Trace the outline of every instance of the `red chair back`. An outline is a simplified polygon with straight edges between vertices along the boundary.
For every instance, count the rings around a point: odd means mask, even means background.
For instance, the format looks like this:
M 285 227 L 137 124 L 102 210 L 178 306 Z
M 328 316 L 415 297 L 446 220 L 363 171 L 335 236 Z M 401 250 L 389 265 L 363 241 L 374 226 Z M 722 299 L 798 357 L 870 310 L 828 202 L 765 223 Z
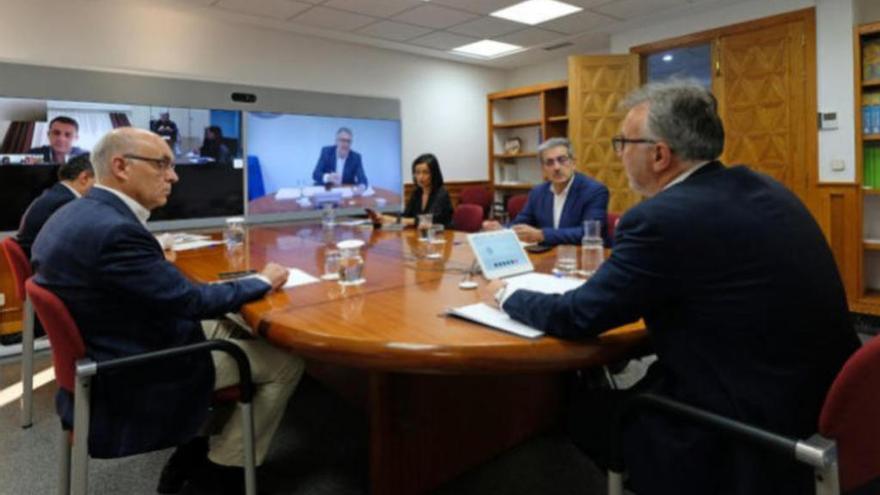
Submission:
M 607 238 L 609 242 L 613 241 L 617 225 L 620 219 L 620 215 L 616 213 L 610 213 L 610 212 L 606 214 L 606 230 Z
M 491 207 L 492 197 L 489 191 L 485 187 L 479 186 L 470 186 L 462 189 L 460 197 L 460 204 L 473 204 L 481 207 L 484 217 Z
M 26 293 L 50 340 L 54 367 L 57 382 L 61 388 L 73 393 L 74 389 L 75 367 L 76 361 L 85 357 L 85 347 L 80 332 L 73 319 L 63 302 L 53 293 L 37 284 L 31 277 L 25 284 Z
M 880 481 L 880 392 L 880 338 L 874 337 L 849 358 L 834 381 L 826 397 L 819 420 L 819 433 L 825 437 L 835 440 L 838 448 L 841 489 L 845 492 L 864 486 L 872 481 Z
M 472 204 L 459 204 L 455 209 L 453 215 L 453 225 L 456 230 L 467 232 L 477 232 L 482 229 L 483 211 L 480 206 Z
M 528 194 L 519 194 L 510 197 L 507 202 L 507 210 L 509 221 L 513 221 L 516 217 L 523 209 L 528 199 Z
M 8 237 L 0 241 L 7 261 L 10 267 L 15 284 L 15 288 L 18 298 L 23 301 L 25 297 L 25 282 L 32 274 L 32 268 L 27 256 L 17 241 L 10 237 Z

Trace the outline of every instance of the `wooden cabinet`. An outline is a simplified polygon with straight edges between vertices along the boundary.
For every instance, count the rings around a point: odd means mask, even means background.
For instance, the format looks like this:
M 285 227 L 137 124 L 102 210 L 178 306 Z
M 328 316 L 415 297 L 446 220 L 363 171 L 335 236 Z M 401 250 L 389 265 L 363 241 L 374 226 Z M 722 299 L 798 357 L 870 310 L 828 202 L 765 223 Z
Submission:
M 859 204 L 861 205 L 862 221 L 858 223 L 861 232 L 860 267 L 861 282 L 859 288 L 861 295 L 857 307 L 858 311 L 880 314 L 880 22 L 856 27 L 854 40 L 855 62 L 855 101 L 857 182 L 862 185 L 859 189 Z
M 527 191 L 543 180 L 536 151 L 539 144 L 550 137 L 568 137 L 568 81 L 560 81 L 511 89 L 489 94 L 487 98 L 488 112 L 488 172 L 490 187 L 501 196 Z M 511 152 L 505 148 L 505 144 L 516 140 L 520 143 L 518 151 Z

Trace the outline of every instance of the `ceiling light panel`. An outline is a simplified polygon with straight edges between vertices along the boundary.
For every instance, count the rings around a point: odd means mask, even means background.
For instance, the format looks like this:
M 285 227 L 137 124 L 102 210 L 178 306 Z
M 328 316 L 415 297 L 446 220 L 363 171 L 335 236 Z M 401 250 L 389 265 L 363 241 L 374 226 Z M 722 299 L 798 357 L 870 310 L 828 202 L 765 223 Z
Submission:
M 505 19 L 512 21 L 530 25 L 535 25 L 572 14 L 583 10 L 582 8 L 556 0 L 528 0 L 517 4 L 494 12 L 490 14 L 491 16 Z

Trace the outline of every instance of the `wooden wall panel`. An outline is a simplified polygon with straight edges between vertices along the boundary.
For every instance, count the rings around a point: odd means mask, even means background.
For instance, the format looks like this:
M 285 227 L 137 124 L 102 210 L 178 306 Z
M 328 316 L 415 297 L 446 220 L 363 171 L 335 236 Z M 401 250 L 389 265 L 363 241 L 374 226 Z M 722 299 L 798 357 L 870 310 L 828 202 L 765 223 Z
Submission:
M 861 217 L 859 187 L 854 184 L 819 184 L 816 189 L 816 193 L 810 202 L 813 206 L 812 212 L 823 231 L 835 257 L 851 306 L 856 305 L 861 297 L 861 253 L 862 247 L 860 239 Z

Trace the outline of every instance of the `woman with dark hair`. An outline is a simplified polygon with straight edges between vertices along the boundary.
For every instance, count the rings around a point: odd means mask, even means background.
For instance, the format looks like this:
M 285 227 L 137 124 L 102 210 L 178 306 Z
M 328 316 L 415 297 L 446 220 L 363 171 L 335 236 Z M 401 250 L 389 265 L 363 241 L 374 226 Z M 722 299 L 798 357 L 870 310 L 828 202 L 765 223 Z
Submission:
M 213 158 L 214 162 L 218 164 L 231 164 L 232 160 L 231 152 L 224 142 L 223 139 L 222 129 L 218 126 L 213 125 L 205 128 L 203 143 L 199 151 L 200 156 Z
M 406 208 L 402 215 L 402 224 L 407 225 L 416 225 L 418 214 L 433 213 L 433 223 L 449 227 L 452 222 L 453 210 L 449 196 L 444 186 L 443 176 L 437 158 L 432 154 L 428 153 L 419 156 L 413 161 L 412 171 L 415 188 L 407 203 Z M 385 215 L 382 222 L 396 222 L 397 218 Z

